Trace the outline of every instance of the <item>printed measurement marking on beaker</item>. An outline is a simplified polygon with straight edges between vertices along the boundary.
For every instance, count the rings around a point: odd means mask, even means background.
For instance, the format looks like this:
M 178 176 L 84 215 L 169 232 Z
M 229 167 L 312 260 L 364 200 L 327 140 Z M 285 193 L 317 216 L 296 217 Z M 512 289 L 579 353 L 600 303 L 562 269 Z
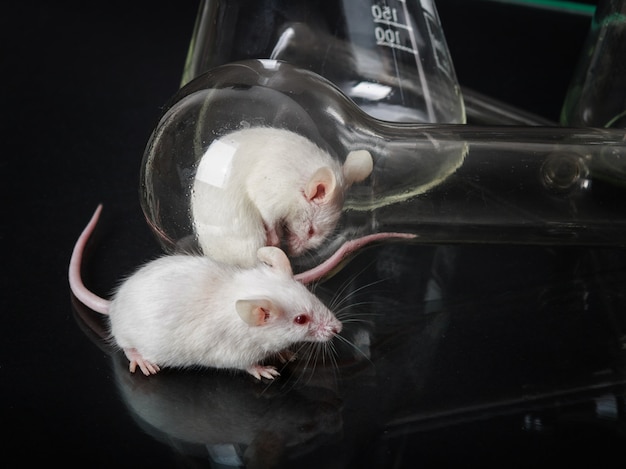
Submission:
M 410 53 L 415 54 L 415 49 L 404 45 L 402 41 L 404 34 L 408 33 L 411 38 L 413 31 L 409 24 L 402 23 L 399 19 L 398 9 L 386 5 L 382 5 L 375 3 L 371 8 L 371 12 L 374 24 L 376 25 L 374 31 L 377 45 L 402 50 Z M 405 3 L 401 0 L 400 3 Z

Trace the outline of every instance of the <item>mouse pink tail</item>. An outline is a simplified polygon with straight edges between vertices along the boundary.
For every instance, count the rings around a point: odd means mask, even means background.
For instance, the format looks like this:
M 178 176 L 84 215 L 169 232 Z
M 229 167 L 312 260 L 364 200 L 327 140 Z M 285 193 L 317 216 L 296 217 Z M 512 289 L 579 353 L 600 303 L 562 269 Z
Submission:
M 325 261 L 318 265 L 304 272 L 296 274 L 294 278 L 304 284 L 308 284 L 318 280 L 327 275 L 334 269 L 350 254 L 370 243 L 381 240 L 394 239 L 409 239 L 416 238 L 416 234 L 389 232 L 382 232 L 368 235 L 352 240 L 346 242 L 330 257 Z
M 83 253 L 88 240 L 96 226 L 102 209 L 102 203 L 97 208 L 89 222 L 79 237 L 74 247 L 69 266 L 68 278 L 71 290 L 77 299 L 86 306 L 95 311 L 104 314 L 108 314 L 110 301 L 100 297 L 87 289 L 82 280 L 81 269 Z

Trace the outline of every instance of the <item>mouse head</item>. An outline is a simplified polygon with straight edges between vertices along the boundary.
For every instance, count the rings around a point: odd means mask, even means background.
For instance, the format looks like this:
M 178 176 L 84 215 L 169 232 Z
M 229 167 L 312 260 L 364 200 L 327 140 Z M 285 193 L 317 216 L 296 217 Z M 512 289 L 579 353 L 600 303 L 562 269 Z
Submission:
M 306 182 L 302 191 L 302 196 L 296 202 L 298 206 L 291 211 L 291 215 L 285 220 L 286 242 L 289 254 L 295 256 L 300 255 L 305 251 L 319 246 L 333 230 L 339 219 L 343 205 L 344 193 L 353 183 L 362 181 L 371 174 L 373 167 L 373 162 L 370 152 L 363 150 L 349 152 L 340 172 L 329 166 L 323 166 L 316 170 Z
M 236 310 L 241 319 L 251 327 L 265 330 L 271 334 L 273 342 L 285 347 L 295 342 L 305 341 L 312 342 L 322 342 L 330 340 L 342 330 L 342 324 L 326 306 L 302 284 L 294 279 L 290 263 L 286 255 L 281 249 L 274 247 L 261 247 L 258 252 L 258 258 L 265 264 L 264 268 L 269 274 L 268 288 L 252 293 L 250 297 L 240 299 L 236 301 Z

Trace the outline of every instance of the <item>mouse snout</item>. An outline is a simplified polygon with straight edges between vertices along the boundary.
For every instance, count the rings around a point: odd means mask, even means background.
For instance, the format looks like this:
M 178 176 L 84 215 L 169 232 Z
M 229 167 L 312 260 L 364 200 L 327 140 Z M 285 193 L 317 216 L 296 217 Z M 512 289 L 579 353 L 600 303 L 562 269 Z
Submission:
M 320 336 L 324 339 L 328 340 L 341 332 L 342 328 L 342 323 L 338 320 L 334 318 L 325 323 L 320 325 L 319 332 Z
M 312 324 L 308 331 L 308 335 L 311 341 L 327 341 L 332 339 L 336 335 L 340 333 L 342 329 L 342 324 L 336 319 L 332 318 L 332 319 L 320 321 L 316 324 Z
M 296 234 L 291 232 L 290 231 L 286 238 L 287 242 L 286 242 L 289 255 L 293 256 L 297 256 L 302 254 L 307 248 L 306 244 L 306 240 L 303 239 Z

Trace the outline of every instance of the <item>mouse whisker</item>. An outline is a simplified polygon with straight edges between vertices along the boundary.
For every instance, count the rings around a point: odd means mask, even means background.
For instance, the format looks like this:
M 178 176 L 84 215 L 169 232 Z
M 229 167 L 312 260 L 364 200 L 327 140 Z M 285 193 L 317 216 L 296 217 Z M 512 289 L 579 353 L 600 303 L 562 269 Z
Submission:
M 371 301 L 363 301 L 347 304 L 338 309 L 333 310 L 336 317 L 344 323 L 344 319 L 349 319 L 354 316 L 355 312 L 350 310 L 359 308 L 360 310 L 365 306 L 374 306 L 380 304 L 380 301 L 369 300 Z M 361 316 L 380 316 L 381 313 L 371 311 L 369 312 L 359 311 L 355 314 Z
M 307 343 L 302 343 L 298 350 L 298 352 L 302 365 L 298 368 L 302 371 L 296 375 L 297 377 L 294 386 L 299 383 L 306 386 L 311 382 L 315 366 L 314 359 L 315 354 L 312 346 L 315 344 Z M 311 364 L 313 360 L 313 370 L 310 370 Z
M 352 296 L 354 292 L 349 295 L 344 295 L 347 290 L 359 276 L 363 274 L 373 263 L 373 261 L 371 261 L 358 272 L 354 275 L 344 280 L 334 294 L 332 299 L 330 303 L 330 309 L 338 308 L 341 304 Z M 364 285 L 363 288 L 365 288 L 369 285 Z M 360 289 L 355 290 L 359 291 Z
M 331 370 L 333 379 L 336 380 L 340 378 L 338 359 L 338 353 L 334 341 L 330 341 L 321 345 L 323 345 L 323 356 L 327 359 L 328 365 L 327 363 L 326 368 Z
M 349 301 L 358 295 L 364 293 L 364 292 L 370 294 L 375 292 L 371 288 L 376 285 L 383 283 L 386 279 L 380 279 L 368 283 L 358 287 L 346 295 L 345 292 L 347 290 L 347 286 L 338 292 L 334 295 L 329 307 L 331 310 L 335 311 L 344 305 L 348 301 Z
M 340 335 L 335 336 L 343 343 L 348 345 L 352 350 L 356 351 L 358 355 L 362 356 L 368 362 L 372 365 L 374 365 L 369 356 L 365 353 L 357 346 L 352 342 L 345 337 L 344 337 Z

